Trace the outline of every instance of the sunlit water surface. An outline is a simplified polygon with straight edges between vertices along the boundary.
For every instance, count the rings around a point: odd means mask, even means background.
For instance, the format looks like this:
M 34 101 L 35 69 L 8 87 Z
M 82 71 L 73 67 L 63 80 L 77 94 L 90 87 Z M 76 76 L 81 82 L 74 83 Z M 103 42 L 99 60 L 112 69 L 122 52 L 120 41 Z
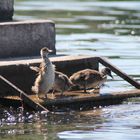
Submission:
M 57 54 L 76 55 L 104 56 L 109 58 L 109 61 L 140 82 L 140 5 L 140 1 L 116 1 L 82 0 L 58 0 L 40 0 L 36 1 L 30 0 L 15 0 L 15 13 L 14 18 L 15 20 L 38 19 L 50 19 L 56 22 L 56 44 Z M 106 107 L 94 108 L 90 111 L 75 111 L 65 112 L 64 110 L 49 114 L 41 113 L 24 113 L 19 109 L 16 111 L 11 108 L 7 110 L 1 110 L 0 121 L 0 139 L 9 140 L 9 139 L 44 140 L 55 140 L 59 139 L 72 140 L 74 139 L 79 140 L 132 140 L 140 140 L 140 100 L 139 98 L 130 100 L 120 105 Z M 120 91 L 128 89 L 134 89 L 131 85 L 124 81 L 119 77 L 113 73 L 115 81 L 109 80 L 106 86 L 101 89 L 102 94 L 110 92 L 115 90 Z

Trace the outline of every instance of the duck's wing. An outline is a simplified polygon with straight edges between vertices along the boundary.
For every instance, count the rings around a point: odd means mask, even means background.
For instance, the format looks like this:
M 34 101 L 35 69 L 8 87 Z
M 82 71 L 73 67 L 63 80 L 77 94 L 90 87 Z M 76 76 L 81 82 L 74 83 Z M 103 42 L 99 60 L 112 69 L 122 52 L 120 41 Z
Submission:
M 30 69 L 36 72 L 39 72 L 40 68 L 39 67 L 31 66 L 30 65 Z
M 56 67 L 53 63 L 52 67 L 53 65 L 54 72 L 56 68 Z
M 82 83 L 83 79 L 84 81 L 87 75 L 86 76 L 87 72 L 84 70 L 80 70 L 82 71 L 79 71 L 73 74 L 70 78 L 70 80 L 74 81 L 78 81 L 76 82 L 81 81 Z
M 85 76 L 85 80 L 88 82 L 92 82 L 97 81 L 95 82 L 102 80 L 102 75 L 97 71 L 90 71 L 86 73 Z
M 29 68 L 34 71 L 37 72 L 37 75 L 42 74 L 42 72 L 44 69 L 42 65 L 42 62 L 39 67 L 35 66 L 30 66 Z
M 85 79 L 85 75 L 82 73 L 78 73 L 69 78 L 75 81 L 80 81 Z

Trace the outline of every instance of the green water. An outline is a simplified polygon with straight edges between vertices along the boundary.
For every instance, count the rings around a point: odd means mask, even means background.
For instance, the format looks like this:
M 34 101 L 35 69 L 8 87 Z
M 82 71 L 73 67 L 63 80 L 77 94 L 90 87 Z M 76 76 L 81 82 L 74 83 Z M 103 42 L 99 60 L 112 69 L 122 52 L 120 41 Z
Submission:
M 19 0 L 15 0 L 15 12 L 14 19 L 18 20 L 35 19 L 50 19 L 56 22 L 56 44 L 57 54 L 80 55 L 105 56 L 109 58 L 109 61 L 118 67 L 138 81 L 140 81 L 140 7 L 140 1 L 121 1 L 83 0 Z M 0 139 L 5 140 L 56 140 L 60 139 L 67 140 L 140 140 L 140 99 L 132 99 L 120 105 L 106 107 L 94 108 L 88 111 L 74 111 L 72 110 L 67 112 L 64 110 L 49 114 L 39 113 L 29 113 L 21 114 L 23 112 L 6 110 L 1 111 L 0 124 Z M 119 77 L 113 73 L 115 80 L 111 81 L 110 78 L 107 84 L 108 86 L 102 88 L 101 91 L 102 94 L 116 90 L 135 89 L 131 85 L 124 81 Z

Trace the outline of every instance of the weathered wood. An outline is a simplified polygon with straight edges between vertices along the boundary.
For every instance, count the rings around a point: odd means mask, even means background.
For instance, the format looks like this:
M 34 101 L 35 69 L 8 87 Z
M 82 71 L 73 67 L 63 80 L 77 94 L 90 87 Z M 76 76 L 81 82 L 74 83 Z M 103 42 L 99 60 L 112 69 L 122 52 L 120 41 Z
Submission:
M 91 108 L 97 106 L 105 106 L 109 105 L 118 104 L 125 100 L 125 99 L 133 97 L 140 97 L 140 90 L 136 89 L 138 90 L 132 90 L 120 92 L 114 92 L 102 95 L 103 94 L 99 94 L 99 91 L 96 91 L 96 94 L 86 94 L 82 92 L 84 91 L 73 91 L 65 92 L 63 96 L 60 95 L 60 93 L 56 93 L 53 97 L 52 94 L 48 94 L 48 99 L 40 99 L 39 102 L 42 105 L 52 110 L 57 108 L 61 109 L 69 107 L 68 108 L 78 109 L 81 108 L 86 108 L 84 109 Z M 4 97 L 5 99 L 10 100 L 16 102 L 14 101 L 20 100 L 18 97 L 14 96 L 9 96 L 11 97 Z M 30 95 L 30 98 L 35 101 L 36 101 L 35 95 Z
M 103 95 L 98 93 L 94 94 L 86 94 L 80 91 L 79 93 L 79 91 L 67 92 L 64 94 L 64 97 L 61 97 L 59 94 L 55 96 L 58 96 L 58 98 L 47 101 L 43 100 L 39 102 L 43 104 L 44 105 L 51 105 L 64 104 L 79 103 L 77 102 L 91 101 L 95 102 L 96 101 L 101 101 L 106 102 L 106 99 L 109 100 L 107 99 L 111 100 L 124 99 L 132 97 L 136 97 L 140 96 L 140 90 L 129 90 L 131 91 L 115 92 L 114 92 L 106 94 Z
M 111 70 L 122 78 L 129 83 L 135 87 L 139 89 L 140 89 L 140 83 L 136 81 L 132 78 L 127 75 L 127 74 L 123 72 L 118 68 L 109 62 L 108 61 L 106 58 L 99 57 L 99 62 L 105 66 L 110 68 Z
M 29 106 L 34 109 L 38 111 L 38 110 L 43 111 L 49 112 L 50 111 L 46 109 L 48 108 L 46 108 L 39 103 L 38 103 L 34 101 L 23 91 L 14 85 L 9 81 L 6 79 L 1 75 L 0 74 L 0 79 L 6 83 L 17 91 L 18 91 L 19 94 L 17 95 L 20 96 L 22 98 L 23 102 L 24 102 Z
M 140 84 L 116 67 L 108 62 L 105 58 L 86 56 L 79 56 L 75 57 L 71 56 L 65 56 L 61 57 L 54 57 L 50 58 L 52 62 L 56 65 L 56 69 L 61 71 L 69 75 L 75 71 L 77 71 L 81 69 L 88 68 L 98 69 L 99 62 L 104 65 L 108 67 L 110 67 L 111 70 L 137 88 L 139 88 L 136 90 L 127 91 L 119 92 L 115 92 L 108 94 L 104 95 L 96 94 L 84 94 L 83 92 L 79 91 L 74 91 L 66 92 L 62 98 L 59 93 L 55 94 L 55 98 L 52 98 L 52 94 L 48 94 L 49 98 L 48 100 L 43 99 L 38 101 L 40 104 L 49 108 L 53 109 L 53 107 L 63 108 L 67 107 L 74 108 L 84 107 L 91 106 L 89 107 L 104 105 L 109 105 L 119 103 L 125 99 L 127 98 L 140 96 L 140 90 L 138 90 L 140 88 Z M 34 60 L 23 61 L 25 60 L 11 61 L 7 62 L 3 61 L 1 62 L 0 75 L 5 74 L 3 75 L 7 77 L 14 76 L 9 80 L 13 82 L 15 85 L 20 84 L 17 86 L 25 90 L 26 91 L 24 87 L 25 83 L 31 88 L 31 84 L 27 84 L 36 73 L 32 74 L 28 72 L 32 72 L 26 64 L 27 63 L 33 66 L 35 66 L 39 64 L 40 63 L 40 59 L 32 59 Z M 4 99 L 4 100 L 13 101 L 20 101 L 19 99 L 15 99 L 15 96 L 9 97 L 11 98 L 5 96 L 0 99 L 0 101 Z M 37 101 L 37 98 L 33 95 L 28 96 L 35 102 Z M 11 92 L 11 89 L 8 89 L 7 92 Z M 19 79 L 14 80 L 13 79 L 18 77 Z M 5 85 L 1 85 L 1 87 L 5 87 Z M 3 90 L 2 88 L 2 92 L 6 90 L 5 89 Z M 28 81 L 23 81 L 25 79 Z

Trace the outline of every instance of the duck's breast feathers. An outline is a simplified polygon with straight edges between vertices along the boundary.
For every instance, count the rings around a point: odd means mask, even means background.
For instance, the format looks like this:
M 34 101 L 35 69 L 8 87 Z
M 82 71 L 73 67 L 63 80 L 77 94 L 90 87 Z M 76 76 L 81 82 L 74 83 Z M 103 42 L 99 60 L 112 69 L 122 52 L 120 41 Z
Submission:
M 56 67 L 53 63 L 52 65 L 54 72 L 56 68 Z
M 40 70 L 40 68 L 35 66 L 30 66 L 30 69 L 36 72 L 39 72 Z

